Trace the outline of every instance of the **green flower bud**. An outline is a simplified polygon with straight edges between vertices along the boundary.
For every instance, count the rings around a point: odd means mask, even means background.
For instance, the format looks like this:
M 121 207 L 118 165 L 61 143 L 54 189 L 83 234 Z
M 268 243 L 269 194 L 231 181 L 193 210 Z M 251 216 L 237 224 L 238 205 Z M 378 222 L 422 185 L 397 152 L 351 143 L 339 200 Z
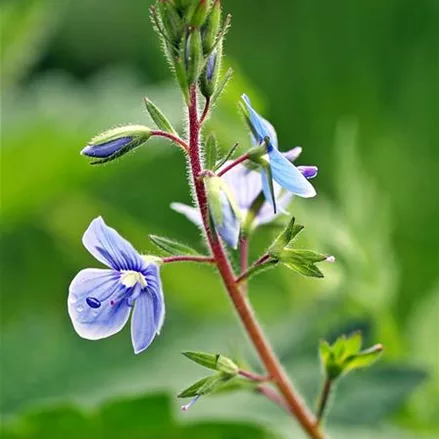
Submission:
M 218 80 L 219 74 L 221 68 L 222 48 L 222 44 L 220 43 L 217 49 L 212 52 L 209 56 L 207 60 L 206 65 L 200 77 L 199 83 L 201 92 L 204 97 L 209 98 L 214 94 Z
M 191 28 L 187 36 L 185 47 L 185 56 L 186 78 L 188 84 L 190 85 L 196 82 L 198 79 L 203 62 L 202 43 L 200 30 L 196 28 Z
M 212 7 L 205 23 L 202 30 L 203 40 L 203 47 L 204 53 L 208 53 L 212 48 L 215 43 L 220 28 L 221 18 L 221 4 L 220 0 L 214 0 L 214 3 Z
M 206 19 L 208 12 L 209 5 L 207 0 L 199 0 L 198 4 L 195 7 L 189 21 L 189 25 L 194 27 L 198 27 L 202 26 Z

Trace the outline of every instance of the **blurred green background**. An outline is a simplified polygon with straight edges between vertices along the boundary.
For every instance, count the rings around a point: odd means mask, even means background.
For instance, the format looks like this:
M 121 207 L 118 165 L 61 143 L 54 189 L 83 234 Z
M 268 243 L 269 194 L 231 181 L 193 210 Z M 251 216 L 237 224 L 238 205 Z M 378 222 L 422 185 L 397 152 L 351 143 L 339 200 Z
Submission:
M 163 274 L 168 313 L 163 333 L 147 352 L 137 357 L 133 354 L 128 330 L 100 343 L 82 340 L 74 332 L 65 309 L 69 282 L 81 268 L 98 265 L 81 245 L 81 236 L 91 219 L 100 214 L 144 253 L 154 250 L 147 233 L 167 235 L 201 248 L 197 229 L 168 208 L 172 201 L 189 202 L 183 156 L 163 141 L 154 142 L 125 159 L 96 169 L 77 153 L 93 134 L 120 123 L 149 123 L 142 105 L 143 95 L 152 98 L 177 125 L 182 123 L 182 102 L 173 83 L 148 20 L 148 0 L 113 2 L 106 0 L 4 0 L 1 5 L 2 126 L 1 175 L 2 235 L 1 308 L 1 408 L 5 438 L 247 438 L 304 437 L 291 420 L 258 395 L 233 394 L 202 399 L 188 414 L 181 414 L 175 394 L 203 375 L 204 371 L 183 358 L 178 352 L 199 349 L 245 357 L 259 368 L 213 270 L 191 265 L 165 267 Z M 337 264 L 322 267 L 326 275 L 324 280 L 306 280 L 285 269 L 268 272 L 251 282 L 251 298 L 270 337 L 295 382 L 310 404 L 314 404 L 320 382 L 316 342 L 356 328 L 363 330 L 368 343 L 383 342 L 385 357 L 370 370 L 347 377 L 338 390 L 327 426 L 333 438 L 432 438 L 439 434 L 439 323 L 439 176 L 439 70 L 438 55 L 439 3 L 435 0 L 286 0 L 278 1 L 224 0 L 224 9 L 233 13 L 233 25 L 224 46 L 235 75 L 207 128 L 216 131 L 224 150 L 238 139 L 247 148 L 248 139 L 237 110 L 238 95 L 246 91 L 275 126 L 284 149 L 300 144 L 305 148 L 299 164 L 317 164 L 321 170 L 315 182 L 319 195 L 315 200 L 294 200 L 290 210 L 307 229 L 300 243 L 337 256 Z M 257 257 L 275 232 L 265 227 L 253 239 L 251 255 Z

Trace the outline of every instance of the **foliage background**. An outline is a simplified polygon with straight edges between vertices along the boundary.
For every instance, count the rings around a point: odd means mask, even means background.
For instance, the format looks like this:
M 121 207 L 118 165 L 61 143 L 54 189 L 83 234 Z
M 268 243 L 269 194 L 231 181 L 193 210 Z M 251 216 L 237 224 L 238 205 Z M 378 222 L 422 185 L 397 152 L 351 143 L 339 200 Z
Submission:
M 77 154 L 92 134 L 116 124 L 147 121 L 141 97 L 150 96 L 179 124 L 182 105 L 148 21 L 148 0 L 113 2 L 105 0 L 6 0 L 2 2 L 2 146 L 1 155 L 2 317 L 1 408 L 5 438 L 82 437 L 244 438 L 303 437 L 284 414 L 256 396 L 239 394 L 206 398 L 185 415 L 179 413 L 176 392 L 204 374 L 178 353 L 187 349 L 203 349 L 244 356 L 255 362 L 215 275 L 210 269 L 185 265 L 163 269 L 168 315 L 163 334 L 146 354 L 133 356 L 127 331 L 97 344 L 80 339 L 73 331 L 66 312 L 67 285 L 79 269 L 96 264 L 82 247 L 80 237 L 91 219 L 100 214 L 145 253 L 152 250 L 147 233 L 167 234 L 195 246 L 201 246 L 197 230 L 169 209 L 169 202 L 190 200 L 184 183 L 186 169 L 181 154 L 159 140 L 123 161 L 95 169 Z M 314 402 L 320 381 L 316 349 L 318 339 L 362 327 L 369 342 L 381 341 L 387 349 L 383 361 L 369 371 L 348 377 L 339 389 L 328 426 L 335 438 L 403 438 L 434 437 L 439 433 L 438 412 L 439 209 L 437 204 L 439 151 L 439 108 L 438 55 L 439 3 L 434 0 L 394 0 L 224 1 L 225 9 L 233 14 L 234 24 L 225 44 L 235 76 L 208 127 L 217 131 L 224 149 L 238 139 L 245 148 L 248 139 L 237 112 L 236 99 L 245 90 L 276 126 L 283 148 L 299 144 L 305 147 L 301 162 L 320 166 L 317 200 L 294 200 L 291 211 L 307 228 L 304 243 L 336 255 L 338 263 L 325 269 L 326 280 L 307 280 L 283 270 L 269 272 L 252 282 L 252 299 L 274 344 L 309 402 Z M 264 228 L 253 240 L 252 257 L 258 256 L 274 232 Z

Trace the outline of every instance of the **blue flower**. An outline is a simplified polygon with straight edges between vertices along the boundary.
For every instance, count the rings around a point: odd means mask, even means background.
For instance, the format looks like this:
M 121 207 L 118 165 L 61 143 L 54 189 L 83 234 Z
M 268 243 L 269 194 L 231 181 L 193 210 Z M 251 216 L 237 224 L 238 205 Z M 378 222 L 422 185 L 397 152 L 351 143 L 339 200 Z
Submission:
M 316 192 L 314 188 L 304 175 L 278 150 L 277 136 L 273 126 L 256 112 L 252 107 L 249 98 L 245 95 L 242 96 L 244 104 L 245 113 L 252 135 L 253 143 L 258 146 L 266 143 L 266 155 L 261 158 L 267 162 L 267 167 L 263 167 L 260 171 L 262 178 L 262 188 L 265 196 L 270 202 L 276 211 L 275 204 L 276 206 L 274 195 L 270 189 L 271 184 L 270 179 L 271 178 L 285 189 L 301 197 L 307 198 L 315 196 Z M 267 168 L 270 170 L 271 176 L 267 173 Z
M 224 179 L 231 191 L 241 212 L 241 218 L 245 221 L 248 213 L 262 190 L 262 182 L 259 172 L 248 168 L 244 164 L 239 164 L 220 177 Z M 274 192 L 277 200 L 278 212 L 274 213 L 272 207 L 268 201 L 263 202 L 254 219 L 252 225 L 253 228 L 273 221 L 278 214 L 284 213 L 293 197 L 292 193 L 283 190 L 281 186 L 274 182 Z M 171 208 L 187 217 L 191 222 L 200 227 L 202 226 L 202 221 L 199 209 L 180 203 L 171 203 Z M 313 166 L 299 166 L 298 169 L 308 178 L 314 177 L 317 173 L 317 167 Z M 299 146 L 283 154 L 289 160 L 295 160 L 300 154 L 302 150 Z M 224 167 L 232 162 L 228 161 L 222 166 Z
M 83 236 L 83 243 L 87 250 L 98 260 L 111 269 L 85 269 L 79 272 L 70 284 L 68 300 L 68 311 L 76 332 L 82 337 L 91 340 L 106 338 L 120 331 L 126 324 L 132 309 L 131 330 L 132 343 L 136 354 L 145 350 L 159 333 L 164 321 L 165 311 L 164 300 L 158 264 L 147 262 L 132 246 L 113 229 L 107 226 L 101 217 L 93 220 Z

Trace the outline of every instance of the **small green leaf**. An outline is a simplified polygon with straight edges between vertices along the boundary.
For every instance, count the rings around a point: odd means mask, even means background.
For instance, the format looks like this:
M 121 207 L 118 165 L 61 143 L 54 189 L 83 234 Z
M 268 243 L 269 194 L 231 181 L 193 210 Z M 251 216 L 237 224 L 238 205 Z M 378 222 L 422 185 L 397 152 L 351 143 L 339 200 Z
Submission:
M 346 356 L 350 356 L 356 354 L 360 351 L 362 344 L 362 335 L 360 331 L 356 331 L 346 338 L 344 345 L 345 345 L 345 354 Z
M 238 147 L 240 145 L 237 143 L 232 146 L 232 147 L 228 152 L 214 167 L 214 169 L 215 171 L 222 167 L 231 157 L 234 153 Z
M 211 98 L 211 106 L 213 106 L 221 95 L 232 76 L 233 72 L 234 71 L 230 68 L 229 68 L 222 79 L 217 86 Z
M 181 392 L 178 396 L 180 398 L 199 396 L 211 394 L 217 392 L 223 385 L 235 376 L 220 372 L 200 380 Z
M 210 369 L 217 370 L 216 367 L 217 359 L 218 355 L 216 354 L 210 354 L 202 352 L 190 351 L 184 351 L 186 352 L 182 352 L 182 354 L 192 361 L 204 367 L 206 367 Z
M 383 349 L 382 345 L 378 344 L 368 349 L 362 351 L 356 355 L 347 358 L 343 364 L 344 374 L 352 370 L 361 368 L 368 367 L 374 363 L 379 359 L 382 354 Z
M 269 249 L 269 254 L 275 257 L 290 243 L 294 236 L 293 236 L 295 224 L 295 217 L 292 217 L 288 224 L 287 224 L 285 228 L 278 236 L 272 244 Z
M 292 270 L 298 273 L 299 274 L 309 277 L 323 278 L 324 276 L 322 272 L 314 265 L 305 265 L 297 264 L 286 262 L 284 262 L 284 266 L 285 265 Z
M 206 168 L 209 169 L 213 169 L 215 165 L 217 156 L 217 142 L 216 137 L 212 134 L 210 134 L 207 139 L 205 146 L 206 164 Z
M 289 268 L 305 276 L 316 277 L 320 278 L 324 277 L 323 273 L 315 266 L 315 262 L 320 262 L 325 260 L 327 256 L 308 250 L 284 249 L 272 257 L 275 257 Z
M 177 133 L 170 122 L 166 117 L 161 111 L 152 101 L 145 97 L 144 100 L 146 108 L 151 118 L 157 126 L 160 129 L 164 131 L 172 134 L 177 135 Z
M 175 241 L 168 238 L 155 235 L 149 235 L 149 237 L 154 244 L 165 252 L 172 255 L 199 255 L 199 252 L 188 246 Z

